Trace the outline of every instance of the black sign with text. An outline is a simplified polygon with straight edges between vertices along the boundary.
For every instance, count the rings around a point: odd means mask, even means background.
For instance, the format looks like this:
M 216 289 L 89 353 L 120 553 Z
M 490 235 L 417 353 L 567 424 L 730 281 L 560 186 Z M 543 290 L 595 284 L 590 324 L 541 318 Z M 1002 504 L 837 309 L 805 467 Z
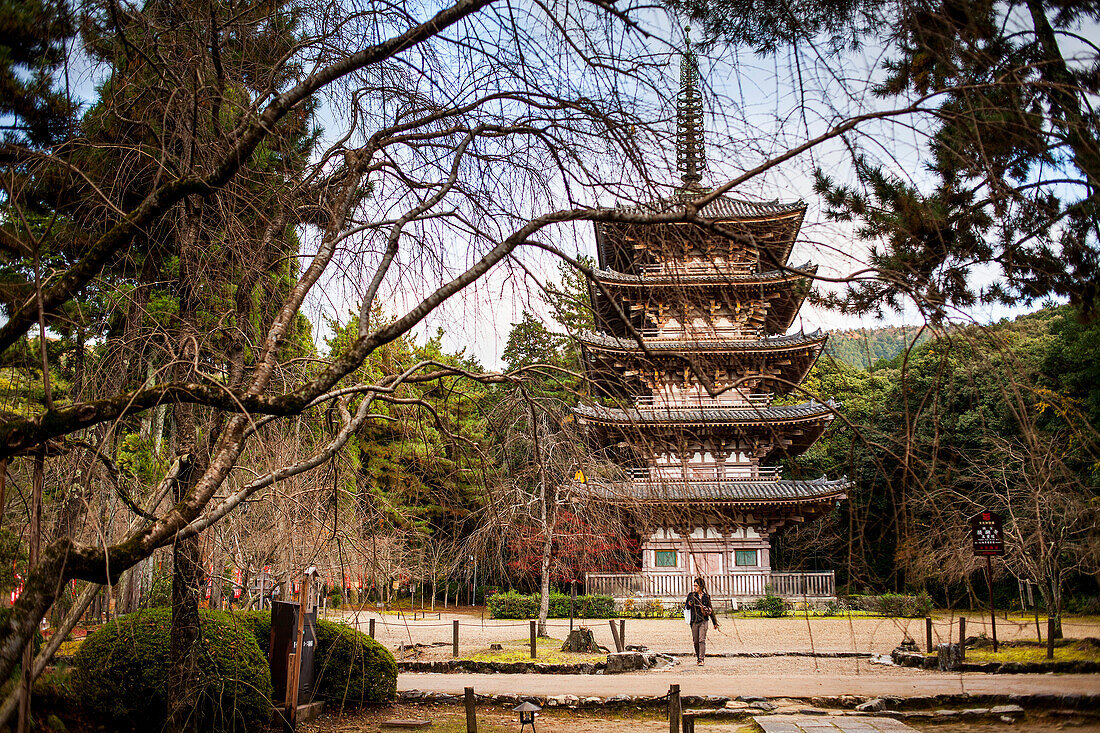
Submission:
M 973 552 L 975 556 L 1000 556 L 1004 554 L 1004 547 L 1001 517 L 996 513 L 984 511 L 971 518 L 971 526 L 973 545 Z

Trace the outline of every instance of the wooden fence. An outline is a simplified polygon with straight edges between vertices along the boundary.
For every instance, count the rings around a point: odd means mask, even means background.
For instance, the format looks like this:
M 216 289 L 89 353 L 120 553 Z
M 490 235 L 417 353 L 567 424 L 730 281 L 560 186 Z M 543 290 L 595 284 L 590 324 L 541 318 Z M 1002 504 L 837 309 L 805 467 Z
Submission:
M 757 598 L 765 595 L 768 590 L 775 594 L 789 599 L 810 598 L 818 599 L 835 597 L 835 577 L 833 571 L 807 573 L 757 571 L 703 576 L 710 596 L 716 600 Z M 586 573 L 586 591 L 591 594 L 610 595 L 618 599 L 634 597 L 647 598 L 670 598 L 685 597 L 691 590 L 693 576 L 682 573 Z

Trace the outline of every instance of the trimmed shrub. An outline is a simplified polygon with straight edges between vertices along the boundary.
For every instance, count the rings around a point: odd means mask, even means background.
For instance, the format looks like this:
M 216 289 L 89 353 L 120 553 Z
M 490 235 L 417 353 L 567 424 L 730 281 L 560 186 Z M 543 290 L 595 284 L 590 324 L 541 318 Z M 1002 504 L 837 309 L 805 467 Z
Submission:
M 761 612 L 765 616 L 771 618 L 777 618 L 785 616 L 788 610 L 788 603 L 782 597 L 770 593 L 758 599 L 754 605 L 754 609 Z
M 491 618 L 506 619 L 522 619 L 537 618 L 539 614 L 540 594 L 521 594 L 511 591 L 495 594 L 487 600 Z M 576 597 L 575 618 L 613 618 L 617 616 L 615 609 L 614 599 L 610 596 L 596 595 L 580 595 Z M 551 591 L 549 601 L 548 618 L 569 618 L 571 595 Z
M 351 627 L 318 619 L 317 642 L 314 665 L 317 677 L 315 696 L 322 697 L 339 706 L 355 706 L 393 701 L 396 696 L 397 668 L 393 655 L 378 642 L 360 631 Z
M 853 607 L 871 613 L 888 617 L 894 617 L 915 618 L 930 615 L 933 606 L 931 597 L 925 592 L 917 594 L 901 594 L 889 593 L 878 595 L 850 596 L 849 601 Z
M 317 645 L 314 658 L 314 667 L 316 676 L 315 695 L 342 706 L 354 706 L 393 701 L 396 696 L 397 667 L 392 654 L 379 643 L 365 634 L 353 628 L 319 618 L 317 622 Z M 271 611 L 247 611 L 234 614 L 241 626 L 247 628 L 254 637 L 265 656 L 270 649 Z
M 81 644 L 74 658 L 73 687 L 84 709 L 104 723 L 111 722 L 117 727 L 147 730 L 161 728 L 167 716 L 169 691 L 167 686 L 171 609 L 160 608 L 127 615 L 107 624 L 91 635 Z M 224 612 L 200 611 L 201 649 L 199 656 L 199 696 L 195 708 L 198 729 L 216 731 L 251 731 L 264 729 L 269 721 L 272 689 L 268 664 L 249 629 Z

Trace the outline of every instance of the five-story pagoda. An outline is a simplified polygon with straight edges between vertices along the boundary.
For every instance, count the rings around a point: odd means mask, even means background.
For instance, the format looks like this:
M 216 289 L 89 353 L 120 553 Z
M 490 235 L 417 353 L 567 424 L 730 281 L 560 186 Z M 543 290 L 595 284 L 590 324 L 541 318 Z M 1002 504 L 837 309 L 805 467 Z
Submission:
M 578 488 L 590 498 L 620 504 L 633 518 L 641 539 L 641 569 L 635 574 L 588 574 L 588 592 L 675 598 L 685 595 L 695 574 L 708 577 L 711 596 L 735 599 L 761 596 L 768 584 L 783 595 L 832 596 L 835 592 L 832 573 L 773 573 L 769 541 L 782 527 L 815 518 L 845 498 L 846 480 L 784 478 L 775 461 L 803 453 L 818 439 L 834 417 L 835 404 L 790 399 L 824 347 L 825 334 L 790 333 L 816 267 L 787 265 L 807 207 L 803 203 L 751 202 L 723 195 L 710 200 L 699 212 L 706 224 L 598 223 L 596 229 L 599 268 L 591 292 L 597 330 L 580 336 L 585 369 L 597 402 L 575 409 L 597 452 L 622 468 L 623 480 L 591 480 Z M 677 159 L 684 186 L 674 197 L 631 209 L 638 212 L 669 212 L 708 193 L 700 185 L 703 164 L 702 115 L 695 56 L 689 49 L 681 60 L 681 93 L 678 102 Z

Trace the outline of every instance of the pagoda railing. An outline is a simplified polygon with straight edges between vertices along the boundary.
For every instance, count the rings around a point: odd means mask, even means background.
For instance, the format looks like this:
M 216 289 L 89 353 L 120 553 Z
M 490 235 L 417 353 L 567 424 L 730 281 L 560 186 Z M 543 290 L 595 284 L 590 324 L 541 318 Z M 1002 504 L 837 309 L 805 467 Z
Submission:
M 722 328 L 714 328 L 703 331 L 684 329 L 671 330 L 655 329 L 640 329 L 639 332 L 644 339 L 656 341 L 679 341 L 704 343 L 714 341 L 750 341 L 760 339 L 761 335 L 755 331 L 748 331 L 737 328 L 720 329 Z
M 710 259 L 710 260 L 670 262 L 652 265 L 643 265 L 638 269 L 642 277 L 653 276 L 696 275 L 739 276 L 757 274 L 759 270 L 753 264 L 733 262 Z
M 772 572 L 766 571 L 743 571 L 703 576 L 710 596 L 715 600 L 750 599 L 762 597 L 769 592 L 793 600 L 804 598 L 811 599 L 834 598 L 836 594 L 834 571 L 816 572 Z M 585 573 L 586 593 L 612 596 L 617 599 L 634 598 L 684 598 L 692 590 L 693 575 L 680 572 L 659 572 L 648 571 L 636 573 Z
M 751 407 L 766 408 L 771 405 L 772 395 L 764 393 L 744 395 L 731 391 L 717 397 L 701 394 L 691 394 L 668 397 L 661 395 L 638 395 L 635 400 L 636 407 L 640 409 L 669 409 L 699 407 L 729 407 L 740 408 Z
M 683 466 L 668 466 L 665 473 L 659 468 L 637 468 L 627 469 L 627 474 L 634 483 L 645 483 L 657 485 L 664 483 L 676 484 L 722 480 L 743 481 L 774 481 L 780 479 L 782 468 L 774 466 L 753 468 L 747 472 L 745 466 L 687 465 L 686 476 Z

